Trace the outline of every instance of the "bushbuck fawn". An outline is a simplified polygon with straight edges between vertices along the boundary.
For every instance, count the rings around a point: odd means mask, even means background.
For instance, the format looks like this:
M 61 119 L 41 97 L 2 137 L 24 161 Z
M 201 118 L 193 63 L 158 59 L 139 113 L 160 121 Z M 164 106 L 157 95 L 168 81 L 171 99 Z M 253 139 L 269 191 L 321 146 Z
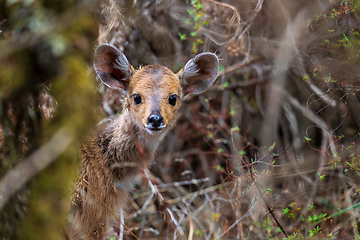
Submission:
M 183 69 L 175 74 L 166 67 L 159 65 L 149 65 L 136 70 L 130 65 L 124 54 L 112 45 L 102 44 L 95 50 L 94 67 L 97 75 L 107 87 L 123 90 L 122 105 L 123 109 L 120 115 L 109 123 L 104 124 L 82 148 L 82 165 L 80 171 L 80 179 L 73 198 L 73 211 L 69 235 L 70 239 L 103 239 L 105 234 L 111 227 L 111 222 L 115 220 L 109 210 L 116 213 L 126 206 L 128 192 L 132 189 L 138 175 L 139 167 L 144 162 L 148 164 L 152 163 L 158 145 L 175 122 L 177 113 L 183 97 L 189 93 L 198 94 L 202 92 L 212 85 L 218 75 L 218 59 L 214 53 L 202 53 L 189 60 Z

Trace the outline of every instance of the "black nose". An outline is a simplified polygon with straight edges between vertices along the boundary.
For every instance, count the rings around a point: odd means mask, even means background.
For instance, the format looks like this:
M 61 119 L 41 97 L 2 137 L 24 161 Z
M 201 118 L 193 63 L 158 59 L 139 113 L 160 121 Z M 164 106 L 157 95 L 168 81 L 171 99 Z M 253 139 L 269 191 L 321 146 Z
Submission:
M 148 124 L 152 127 L 156 129 L 157 128 L 163 124 L 164 120 L 160 113 L 158 112 L 154 113 L 152 113 L 148 118 Z

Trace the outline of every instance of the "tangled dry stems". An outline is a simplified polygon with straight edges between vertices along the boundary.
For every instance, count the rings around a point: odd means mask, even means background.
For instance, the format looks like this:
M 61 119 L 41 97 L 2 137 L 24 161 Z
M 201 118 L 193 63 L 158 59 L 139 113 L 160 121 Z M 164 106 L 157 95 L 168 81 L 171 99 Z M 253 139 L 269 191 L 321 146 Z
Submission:
M 203 20 L 209 23 L 197 32 L 204 42 L 199 47 L 199 51 L 214 51 L 220 56 L 222 68 L 216 85 L 203 95 L 186 99 L 188 108 L 184 109 L 177 125 L 161 147 L 156 164 L 149 169 L 143 169 L 143 181 L 132 194 L 132 200 L 126 214 L 122 213 L 124 224 L 140 239 L 160 238 L 165 239 L 252 239 L 289 236 L 308 237 L 317 226 L 322 229 L 313 238 L 336 237 L 349 238 L 358 236 L 359 152 L 358 148 L 359 140 L 358 59 L 342 48 L 332 48 L 322 40 L 339 43 L 348 41 L 342 36 L 355 36 L 359 28 L 359 20 L 351 10 L 355 8 L 351 1 L 333 2 L 323 0 L 292 3 L 285 1 L 202 1 L 201 15 Z M 120 48 L 135 66 L 153 63 L 166 65 L 177 71 L 176 64 L 185 62 L 189 57 L 194 39 L 188 36 L 194 30 L 192 25 L 184 23 L 185 19 L 192 18 L 187 11 L 193 5 L 184 1 L 108 1 L 101 1 L 101 18 L 98 42 L 109 42 Z M 118 92 L 100 87 L 103 111 L 109 116 L 118 112 Z M 129 232 L 118 223 L 119 239 L 131 239 Z M 312 222 L 307 219 L 326 213 L 330 218 L 324 218 Z M 341 15 L 330 18 L 333 9 L 341 9 Z M 187 41 L 180 41 L 178 33 L 187 33 Z M 291 214 L 283 214 L 288 207 Z

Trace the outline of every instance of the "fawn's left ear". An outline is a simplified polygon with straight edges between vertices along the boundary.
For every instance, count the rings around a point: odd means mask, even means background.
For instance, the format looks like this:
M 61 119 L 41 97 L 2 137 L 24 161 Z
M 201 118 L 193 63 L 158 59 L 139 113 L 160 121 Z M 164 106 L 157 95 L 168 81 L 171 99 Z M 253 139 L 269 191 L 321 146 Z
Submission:
M 97 47 L 95 52 L 94 63 L 94 68 L 97 75 L 104 84 L 111 88 L 117 89 L 121 89 L 125 92 L 127 91 L 130 79 L 134 71 L 134 69 L 130 64 L 124 54 L 118 50 L 115 46 L 108 44 L 102 44 Z
M 188 61 L 183 69 L 178 72 L 178 75 L 181 83 L 183 96 L 184 96 L 190 93 L 198 94 L 204 91 L 212 85 L 215 81 L 218 75 L 219 63 L 218 59 L 216 55 L 212 53 L 202 53 L 197 55 L 193 58 Z

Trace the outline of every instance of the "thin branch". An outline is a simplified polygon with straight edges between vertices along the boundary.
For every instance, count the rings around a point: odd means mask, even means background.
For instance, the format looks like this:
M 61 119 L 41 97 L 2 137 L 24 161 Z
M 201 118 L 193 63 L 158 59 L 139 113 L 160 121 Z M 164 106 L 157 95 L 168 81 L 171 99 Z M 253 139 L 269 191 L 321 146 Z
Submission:
M 58 158 L 60 154 L 62 154 L 74 140 L 74 136 L 64 127 L 63 127 L 54 134 L 51 139 L 40 148 L 27 158 L 22 161 L 7 173 L 0 181 L 0 209 L 2 209 L 12 195 L 14 194 L 37 174 L 48 166 Z
M 288 93 L 283 94 L 285 97 L 291 105 L 298 109 L 301 113 L 314 123 L 321 129 L 328 140 L 328 142 L 332 143 L 333 142 L 333 138 L 331 134 L 330 135 L 331 132 L 328 127 L 324 120 L 307 108 L 301 105 L 299 101 L 293 97 Z M 330 145 L 329 147 L 332 154 L 336 152 L 335 146 L 334 145 Z M 326 151 L 326 149 L 323 150 Z
M 240 222 L 246 217 L 250 215 L 253 211 L 256 205 L 257 204 L 252 204 L 251 208 L 241 217 L 234 222 L 230 227 L 229 225 L 229 228 L 220 235 L 215 238 L 216 239 L 220 239 L 228 232 Z M 252 202 L 253 202 L 255 198 L 254 198 Z
M 161 193 L 158 191 L 157 186 L 155 186 L 152 182 L 150 178 L 149 170 L 148 169 L 144 169 L 144 173 L 147 179 L 152 193 L 151 196 L 157 196 L 158 199 L 161 205 L 165 205 L 166 203 L 166 202 Z M 184 231 L 182 229 L 180 225 L 180 222 L 176 220 L 174 215 L 170 208 L 165 206 L 167 215 L 169 216 L 172 222 L 175 226 L 177 231 L 182 236 L 184 235 Z M 151 199 L 150 197 L 149 199 Z

